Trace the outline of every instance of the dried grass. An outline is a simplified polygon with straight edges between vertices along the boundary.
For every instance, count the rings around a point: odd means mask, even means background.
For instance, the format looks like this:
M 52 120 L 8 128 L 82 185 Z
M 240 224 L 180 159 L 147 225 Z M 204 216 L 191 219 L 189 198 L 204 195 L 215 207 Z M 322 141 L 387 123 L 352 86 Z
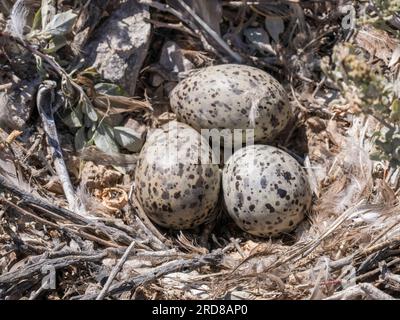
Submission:
M 0 143 L 1 179 L 6 178 L 13 186 L 1 180 L 3 187 L 0 206 L 0 298 L 92 299 L 109 297 L 121 299 L 147 298 L 174 299 L 387 299 L 399 297 L 400 245 L 400 220 L 399 185 L 393 184 L 400 175 L 399 171 L 389 171 L 388 163 L 371 161 L 369 155 L 372 149 L 372 134 L 379 125 L 376 119 L 366 115 L 354 114 L 353 109 L 343 103 L 341 110 L 329 102 L 336 89 L 312 67 L 312 62 L 329 53 L 335 43 L 325 44 L 332 36 L 336 42 L 342 41 L 335 16 L 328 14 L 336 2 L 312 2 L 305 4 L 286 0 L 280 5 L 252 5 L 246 9 L 241 1 L 224 1 L 224 14 L 236 23 L 236 28 L 229 27 L 223 39 L 218 33 L 201 29 L 204 21 L 173 7 L 153 3 L 155 17 L 163 17 L 165 21 L 159 21 L 158 28 L 173 28 L 177 42 L 185 44 L 181 53 L 199 67 L 224 59 L 224 53 L 271 71 L 290 87 L 291 101 L 297 118 L 296 123 L 277 143 L 295 155 L 307 154 L 304 165 L 308 171 L 314 195 L 314 204 L 306 219 L 293 234 L 270 240 L 255 238 L 244 234 L 223 216 L 201 230 L 175 233 L 149 226 L 140 205 L 132 196 L 132 173 L 128 172 L 112 186 L 129 194 L 129 203 L 124 209 L 110 215 L 96 196 L 81 182 L 77 195 L 89 210 L 89 217 L 82 217 L 62 208 L 66 203 L 61 195 L 43 191 L 41 187 L 52 170 L 40 143 L 13 141 Z M 147 102 L 124 97 L 97 96 L 97 105 L 107 109 L 110 102 L 118 101 L 112 112 L 119 113 L 155 109 L 162 110 L 167 100 L 168 90 L 174 83 L 167 75 L 158 89 L 148 83 L 154 74 L 168 74 L 157 62 L 144 66 L 141 79 Z M 261 20 L 264 16 L 282 17 L 291 26 L 283 36 L 283 45 L 273 45 L 278 57 L 256 53 L 238 36 L 247 25 L 245 19 Z M 75 185 L 79 185 L 80 161 L 95 161 L 111 170 L 110 162 L 122 166 L 135 164 L 136 156 L 123 154 L 112 157 L 87 147 L 79 154 L 66 156 L 72 172 L 76 170 Z M 51 265 L 57 272 L 57 291 L 43 289 L 41 267 Z M 149 127 L 170 118 L 168 113 L 146 123 Z M 13 22 L 15 34 L 22 34 L 20 23 Z M 252 123 L 257 110 L 256 102 L 252 108 Z M 191 37 L 191 33 L 202 39 L 201 45 Z M 235 52 L 226 45 L 225 39 L 230 39 Z M 1 141 L 7 141 L 8 134 L 1 132 Z M 381 58 L 388 62 L 387 51 Z M 214 42 L 220 45 L 210 49 Z

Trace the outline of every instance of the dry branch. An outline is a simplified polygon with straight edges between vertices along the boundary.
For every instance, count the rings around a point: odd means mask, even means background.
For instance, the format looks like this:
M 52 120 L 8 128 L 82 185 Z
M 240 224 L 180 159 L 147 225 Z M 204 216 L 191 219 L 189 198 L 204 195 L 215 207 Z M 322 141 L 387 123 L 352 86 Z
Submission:
M 223 250 L 218 249 L 208 254 L 197 256 L 191 259 L 181 259 L 166 263 L 160 266 L 155 268 L 148 272 L 128 280 L 117 283 L 111 286 L 107 295 L 114 295 L 129 291 L 133 291 L 139 286 L 151 283 L 163 276 L 171 273 L 186 270 L 192 270 L 203 266 L 210 265 L 217 266 L 222 260 L 225 250 L 230 249 L 230 247 Z M 96 293 L 84 296 L 76 297 L 82 300 L 91 300 L 96 298 Z
M 43 127 L 46 133 L 49 148 L 50 148 L 57 174 L 60 180 L 71 211 L 75 211 L 81 215 L 85 215 L 85 210 L 76 195 L 70 179 L 68 171 L 66 167 L 61 148 L 53 115 L 53 111 L 55 99 L 55 93 L 56 83 L 53 81 L 45 81 L 39 86 L 39 90 L 37 94 L 37 108 L 42 121 Z
M 101 300 L 104 298 L 108 291 L 114 279 L 123 266 L 123 265 L 131 252 L 135 244 L 134 240 L 126 250 L 122 257 L 121 258 L 112 270 L 103 288 L 97 297 L 96 300 Z
M 112 241 L 117 244 L 129 245 L 134 239 L 126 233 L 118 228 L 115 224 L 112 226 L 107 226 L 103 223 L 95 219 L 91 219 L 87 218 L 68 210 L 49 203 L 46 201 L 24 191 L 7 181 L 4 177 L 0 176 L 0 189 L 7 191 L 20 198 L 20 205 L 22 204 L 39 209 L 43 208 L 46 211 L 41 211 L 45 214 L 49 211 L 58 215 L 64 219 L 78 225 L 83 226 L 88 229 L 94 230 L 99 234 L 104 234 Z M 132 237 L 137 233 L 132 229 Z
M 108 251 L 102 251 L 100 252 L 84 253 L 80 252 L 74 253 L 69 252 L 63 253 L 57 253 L 58 257 L 51 258 L 47 257 L 47 253 L 35 259 L 40 261 L 35 262 L 24 267 L 18 270 L 5 273 L 0 276 L 0 285 L 17 283 L 23 280 L 29 280 L 40 275 L 43 267 L 49 266 L 53 267 L 57 270 L 58 269 L 63 268 L 80 263 L 91 262 L 96 262 L 100 261 L 108 255 Z

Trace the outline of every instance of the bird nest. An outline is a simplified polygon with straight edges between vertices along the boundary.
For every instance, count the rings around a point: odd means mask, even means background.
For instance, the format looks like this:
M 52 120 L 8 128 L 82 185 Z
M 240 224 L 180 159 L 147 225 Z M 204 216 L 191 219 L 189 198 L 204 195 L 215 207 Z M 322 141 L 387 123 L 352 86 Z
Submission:
M 83 48 L 99 48 L 102 44 L 102 24 L 107 24 L 111 41 L 115 26 L 110 19 L 129 19 L 118 12 L 120 3 L 99 8 L 99 12 L 109 14 L 105 21 L 89 16 L 88 6 L 76 7 L 60 4 L 56 11 L 77 15 L 61 48 L 41 47 L 48 39 L 39 31 L 33 36 L 17 23 L 18 19 L 34 20 L 38 8 L 36 2 L 8 1 L 11 9 L 0 16 L 0 44 L 3 48 L 0 93 L 9 91 L 17 85 L 24 90 L 38 86 L 36 80 L 22 73 L 16 59 L 25 59 L 28 65 L 40 60 L 45 76 L 56 83 L 64 100 L 54 105 L 61 105 L 71 97 L 98 129 L 128 127 L 138 133 L 128 141 L 95 140 L 96 147 L 82 148 L 78 127 L 71 124 L 71 111 L 60 106 L 54 114 L 63 161 L 75 193 L 73 206 L 67 199 L 64 176 L 60 174 L 61 159 L 54 156 L 58 148 L 49 142 L 45 111 L 34 112 L 29 119 L 4 117 L 0 134 L 0 299 L 334 299 L 392 299 L 400 296 L 400 218 L 399 214 L 400 172 L 394 154 L 385 143 L 386 157 L 370 157 L 379 150 L 375 141 L 377 134 L 399 124 L 391 115 L 389 124 L 376 113 L 362 108 L 369 94 L 360 95 L 356 81 L 343 87 L 344 76 L 337 82 L 338 64 L 356 80 L 355 70 L 365 76 L 370 70 L 386 79 L 399 79 L 397 34 L 378 29 L 375 14 L 363 21 L 363 27 L 343 30 L 343 13 L 335 1 L 278 1 L 267 4 L 248 1 L 214 1 L 202 6 L 198 1 L 152 1 L 129 0 L 136 21 L 153 27 L 147 39 L 121 39 L 121 51 L 143 50 L 140 70 L 136 70 L 135 79 L 126 83 L 122 75 L 117 87 L 111 80 L 104 81 L 107 59 L 100 55 L 91 60 L 102 73 L 92 68 L 80 68 L 75 59 L 85 55 Z M 169 112 L 168 94 L 179 80 L 179 75 L 195 68 L 227 62 L 234 61 L 256 66 L 269 72 L 279 79 L 289 94 L 296 117 L 274 144 L 300 158 L 307 171 L 313 193 L 313 206 L 296 230 L 279 238 L 261 239 L 243 233 L 220 209 L 215 220 L 193 230 L 177 232 L 156 227 L 147 217 L 134 195 L 133 178 L 137 153 L 141 146 L 144 132 L 174 118 Z M 366 61 L 368 68 L 345 69 L 350 45 L 354 46 L 356 61 Z M 352 9 L 384 13 L 384 8 L 360 2 Z M 389 27 L 399 31 L 398 17 L 393 16 Z M 24 121 L 24 127 L 14 131 L 8 124 Z M 133 49 L 123 47 L 133 41 L 146 42 Z M 117 151 L 110 154 L 100 150 L 113 148 L 119 143 Z

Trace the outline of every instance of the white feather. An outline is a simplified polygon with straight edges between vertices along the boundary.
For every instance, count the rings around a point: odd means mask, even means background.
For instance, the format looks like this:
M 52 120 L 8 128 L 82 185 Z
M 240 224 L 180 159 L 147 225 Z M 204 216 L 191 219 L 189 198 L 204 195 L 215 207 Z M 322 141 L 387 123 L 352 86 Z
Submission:
M 26 22 L 29 11 L 25 5 L 25 1 L 23 0 L 17 0 L 12 8 L 7 28 L 12 35 L 22 40 L 23 40 L 24 36 L 24 29 L 26 25 Z

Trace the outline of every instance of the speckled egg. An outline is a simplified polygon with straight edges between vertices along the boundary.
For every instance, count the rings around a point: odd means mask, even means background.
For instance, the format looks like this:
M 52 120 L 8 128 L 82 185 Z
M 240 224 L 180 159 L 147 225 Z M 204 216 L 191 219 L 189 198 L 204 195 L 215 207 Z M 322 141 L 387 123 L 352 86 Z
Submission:
M 254 67 L 235 64 L 224 64 L 195 70 L 186 78 L 181 81 L 173 90 L 170 95 L 171 108 L 176 115 L 178 120 L 190 125 L 197 130 L 204 129 L 254 129 L 254 141 L 269 141 L 275 138 L 277 134 L 284 129 L 292 115 L 286 92 L 278 81 L 264 71 Z
M 136 195 L 148 217 L 157 224 L 164 227 L 174 229 L 189 229 L 198 226 L 210 218 L 217 203 L 220 189 L 220 171 L 217 164 L 212 164 L 212 152 L 204 138 L 194 129 L 183 123 L 173 121 L 166 124 L 150 133 L 141 151 L 135 174 L 135 185 Z
M 232 155 L 224 167 L 222 181 L 224 201 L 228 213 L 240 228 L 253 235 L 264 237 L 274 237 L 292 231 L 303 218 L 306 211 L 310 208 L 312 196 L 307 176 L 304 170 L 294 158 L 280 149 L 266 145 L 252 145 L 239 150 Z

